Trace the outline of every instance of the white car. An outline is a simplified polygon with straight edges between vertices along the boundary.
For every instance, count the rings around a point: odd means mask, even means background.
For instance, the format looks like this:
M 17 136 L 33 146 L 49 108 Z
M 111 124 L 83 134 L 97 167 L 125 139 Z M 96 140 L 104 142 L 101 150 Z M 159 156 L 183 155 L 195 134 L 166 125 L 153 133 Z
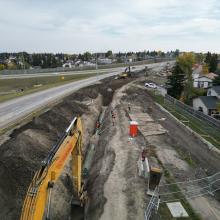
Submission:
M 145 83 L 145 87 L 154 88 L 154 89 L 158 87 L 157 86 L 155 83 Z

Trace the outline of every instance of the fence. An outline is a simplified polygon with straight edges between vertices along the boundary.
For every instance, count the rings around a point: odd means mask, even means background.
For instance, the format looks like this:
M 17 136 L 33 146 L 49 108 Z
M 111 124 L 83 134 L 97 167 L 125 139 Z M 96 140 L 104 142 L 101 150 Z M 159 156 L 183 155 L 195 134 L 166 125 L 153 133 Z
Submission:
M 201 112 L 196 110 L 189 106 L 170 96 L 166 94 L 165 97 L 165 101 L 167 101 L 178 107 L 182 110 L 186 111 L 186 112 L 199 119 L 205 121 L 211 125 L 216 127 L 219 128 L 220 128 L 220 121 L 208 115 L 205 115 L 205 114 Z
M 43 73 L 66 72 L 70 71 L 87 70 L 94 70 L 97 68 L 94 66 L 81 66 L 83 67 L 63 68 L 65 67 L 50 68 L 40 69 L 42 68 L 32 69 L 27 69 L 9 70 L 4 70 L 0 71 L 0 74 L 4 75 L 17 74 L 32 74 Z M 130 65 L 132 66 L 135 65 L 141 65 L 153 63 L 169 61 L 171 61 L 174 59 L 164 58 L 154 58 L 156 59 L 151 59 L 129 63 L 118 63 L 112 64 L 98 65 L 99 70 L 100 69 L 113 68 L 122 67 Z
M 156 187 L 152 196 L 146 209 L 144 213 L 144 220 L 150 220 L 150 219 L 152 216 L 155 211 L 155 214 L 158 210 L 160 201 L 159 192 L 159 191 L 158 187 Z

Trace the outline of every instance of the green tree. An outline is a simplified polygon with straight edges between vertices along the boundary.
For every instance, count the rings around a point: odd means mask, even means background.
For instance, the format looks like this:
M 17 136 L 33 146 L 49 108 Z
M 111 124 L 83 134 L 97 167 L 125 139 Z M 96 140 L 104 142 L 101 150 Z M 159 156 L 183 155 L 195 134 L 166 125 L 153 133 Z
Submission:
M 107 50 L 106 57 L 111 58 L 113 54 L 111 50 L 109 50 L 108 52 Z
M 201 64 L 203 64 L 205 58 L 203 53 L 198 53 L 195 55 L 196 61 L 196 63 Z
M 168 94 L 177 99 L 179 99 L 180 98 L 184 88 L 184 83 L 185 75 L 184 73 L 178 64 L 176 64 L 173 69 L 172 71 L 172 75 L 170 76 L 168 76 L 168 80 L 167 84 L 168 88 Z
M 180 53 L 179 49 L 176 49 L 174 53 L 175 57 L 178 57 Z
M 205 62 L 207 64 L 209 68 L 209 72 L 216 72 L 217 68 L 218 60 L 218 55 L 216 54 L 211 54 L 209 51 L 206 55 Z
M 83 55 L 83 61 L 90 61 L 92 58 L 92 54 L 91 53 L 87 51 L 87 53 L 86 51 Z

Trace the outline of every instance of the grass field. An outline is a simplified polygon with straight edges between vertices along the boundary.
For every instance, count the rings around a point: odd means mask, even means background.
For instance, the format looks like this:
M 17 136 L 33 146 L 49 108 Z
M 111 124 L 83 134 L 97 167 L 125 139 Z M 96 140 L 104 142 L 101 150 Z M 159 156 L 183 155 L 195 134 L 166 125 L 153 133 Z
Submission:
M 91 77 L 96 75 L 98 73 L 86 73 L 88 74 L 67 75 L 61 75 L 47 76 L 28 78 L 23 78 L 1 79 L 0 82 L 0 102 L 2 102 L 10 99 L 29 94 L 35 92 L 43 90 L 60 85 L 74 81 L 83 79 Z
M 205 121 L 199 119 L 193 116 L 189 113 L 185 111 L 179 107 L 174 105 L 173 104 L 168 102 L 164 102 L 164 97 L 163 97 L 160 95 L 153 93 L 151 93 L 155 99 L 155 101 L 159 103 L 161 105 L 177 118 L 183 123 L 199 134 L 205 139 L 211 143 L 216 147 L 220 149 L 220 129 L 217 128 L 209 124 Z

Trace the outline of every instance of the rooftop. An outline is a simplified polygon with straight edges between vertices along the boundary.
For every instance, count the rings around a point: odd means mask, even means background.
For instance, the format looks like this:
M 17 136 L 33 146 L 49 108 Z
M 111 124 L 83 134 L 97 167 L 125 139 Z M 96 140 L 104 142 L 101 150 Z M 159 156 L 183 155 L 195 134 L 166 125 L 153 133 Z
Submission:
M 201 96 L 199 97 L 198 97 L 208 109 L 216 109 L 217 107 L 218 98 L 214 96 Z
M 213 86 L 212 88 L 219 96 L 220 94 L 220 86 Z

